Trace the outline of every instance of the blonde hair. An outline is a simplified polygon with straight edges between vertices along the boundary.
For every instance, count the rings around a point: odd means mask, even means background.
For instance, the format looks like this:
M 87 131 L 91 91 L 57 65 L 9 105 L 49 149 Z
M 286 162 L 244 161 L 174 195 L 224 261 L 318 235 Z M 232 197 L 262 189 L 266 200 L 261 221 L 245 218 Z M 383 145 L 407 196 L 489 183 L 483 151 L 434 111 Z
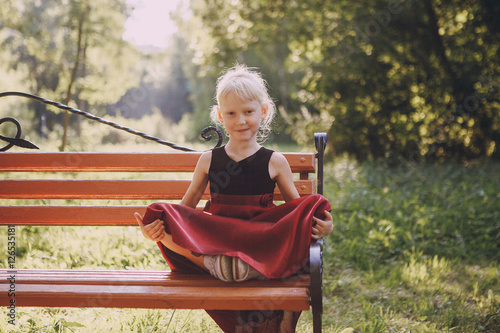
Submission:
M 258 101 L 262 106 L 267 105 L 268 109 L 260 123 L 259 131 L 257 135 L 258 142 L 262 142 L 266 140 L 271 130 L 271 125 L 276 112 L 276 108 L 274 103 L 268 93 L 266 81 L 262 77 L 254 68 L 250 68 L 244 65 L 237 64 L 232 68 L 228 69 L 218 78 L 216 88 L 215 100 L 217 104 L 212 107 L 210 114 L 212 121 L 218 125 L 222 125 L 219 119 L 217 111 L 221 104 L 221 100 L 230 93 L 234 93 L 239 98 L 244 101 Z

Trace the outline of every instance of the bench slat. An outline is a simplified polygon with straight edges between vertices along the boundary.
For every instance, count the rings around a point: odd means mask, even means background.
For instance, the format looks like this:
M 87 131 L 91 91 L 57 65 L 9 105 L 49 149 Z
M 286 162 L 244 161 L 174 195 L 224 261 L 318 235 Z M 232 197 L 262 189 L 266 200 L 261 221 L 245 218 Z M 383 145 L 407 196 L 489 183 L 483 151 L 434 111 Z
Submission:
M 138 226 L 133 214 L 137 212 L 144 214 L 147 206 L 0 206 L 0 225 L 34 225 L 51 226 L 55 225 L 64 226 Z
M 177 200 L 181 199 L 189 186 L 191 180 L 33 180 L 0 180 L 0 198 L 7 199 L 106 199 L 129 200 Z M 314 193 L 314 180 L 298 180 L 294 182 L 296 187 L 301 196 Z M 277 201 L 282 199 L 276 186 L 275 197 Z M 202 198 L 207 200 L 209 196 L 208 186 Z
M 189 186 L 191 180 L 31 180 L 0 180 L 0 198 L 21 199 L 101 199 L 136 200 L 160 200 L 181 199 Z
M 11 153 L 5 152 L 0 155 L 0 171 L 5 172 L 192 172 L 202 152 L 164 153 Z M 290 165 L 293 173 L 315 173 L 315 155 L 311 153 L 283 153 Z
M 15 274 L 15 292 L 16 306 L 73 307 L 153 308 L 204 309 L 235 309 L 245 310 L 268 309 L 281 309 L 298 311 L 309 309 L 309 292 L 305 281 L 250 281 L 242 283 L 225 283 L 208 276 L 184 279 L 176 274 L 174 278 L 165 272 L 158 272 L 159 276 L 154 282 L 133 271 L 117 271 L 114 277 L 107 271 L 94 271 L 90 272 L 71 270 L 58 270 L 59 275 L 65 276 L 66 282 L 57 281 L 57 288 L 53 288 L 54 282 L 50 277 L 58 274 L 48 273 L 49 277 L 45 276 L 42 270 L 18 270 Z M 0 270 L 0 276 L 3 284 L 9 284 L 10 271 Z M 0 300 L 0 306 L 9 306 L 10 299 L 3 296 Z M 38 281 L 23 281 L 31 275 L 31 279 L 38 275 Z M 94 281 L 88 283 L 88 275 L 93 275 Z M 129 275 L 129 278 L 116 279 L 116 275 L 121 277 Z M 80 272 L 87 278 L 78 279 Z M 154 275 L 155 271 L 148 274 Z
M 57 285 L 57 289 L 50 285 L 35 285 L 31 284 L 25 285 L 19 284 L 16 288 L 16 306 L 59 307 L 100 307 L 123 308 L 142 308 L 228 310 L 280 309 L 298 311 L 309 309 L 308 292 L 303 288 L 272 288 L 216 287 L 168 287 L 146 286 L 86 285 Z M 7 306 L 8 297 L 1 297 L 0 305 Z
M 173 286 L 204 286 L 223 287 L 229 284 L 208 275 L 192 274 L 185 274 L 168 271 L 150 270 L 152 271 L 136 270 L 94 270 L 72 269 L 19 269 L 15 271 L 16 283 L 27 284 L 51 284 L 55 283 L 60 284 L 106 284 L 129 285 L 150 285 Z M 298 275 L 283 280 L 251 281 L 247 281 L 233 285 L 257 288 L 264 287 L 276 287 L 276 283 L 282 283 L 289 287 L 308 287 L 310 282 L 310 275 Z M 11 270 L 0 269 L 0 284 L 7 283 Z

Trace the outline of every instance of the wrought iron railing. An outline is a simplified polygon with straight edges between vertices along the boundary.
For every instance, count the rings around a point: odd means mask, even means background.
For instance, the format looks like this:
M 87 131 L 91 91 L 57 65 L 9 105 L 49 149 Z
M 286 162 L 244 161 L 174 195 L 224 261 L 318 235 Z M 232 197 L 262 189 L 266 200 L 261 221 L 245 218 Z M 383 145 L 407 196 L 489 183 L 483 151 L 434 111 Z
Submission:
M 189 152 L 196 150 L 184 147 L 178 145 L 155 137 L 147 134 L 99 117 L 87 112 L 76 109 L 60 103 L 56 102 L 34 95 L 21 92 L 4 92 L 0 94 L 0 98 L 10 96 L 15 96 L 27 98 L 38 101 L 45 104 L 50 105 L 69 112 L 83 116 L 94 121 L 98 122 L 143 138 L 169 147 L 173 149 Z M 0 139 L 8 143 L 8 144 L 0 149 L 0 151 L 6 151 L 14 146 L 31 149 L 40 149 L 34 144 L 21 138 L 21 124 L 14 118 L 10 117 L 0 118 L 0 125 L 6 122 L 10 122 L 15 124 L 17 128 L 17 134 L 13 137 L 8 137 L 0 135 Z M 218 137 L 218 141 L 215 147 L 220 147 L 223 140 L 223 134 L 215 127 L 211 126 L 203 129 L 200 136 L 206 141 L 210 141 L 214 138 L 209 132 L 216 133 Z

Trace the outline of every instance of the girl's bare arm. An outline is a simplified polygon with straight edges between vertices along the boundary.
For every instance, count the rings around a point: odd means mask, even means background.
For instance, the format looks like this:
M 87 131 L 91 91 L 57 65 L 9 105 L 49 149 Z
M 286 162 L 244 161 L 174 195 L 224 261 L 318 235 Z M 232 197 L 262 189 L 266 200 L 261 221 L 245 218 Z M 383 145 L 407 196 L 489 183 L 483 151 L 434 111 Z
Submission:
M 271 178 L 276 179 L 278 186 L 283 197 L 286 202 L 300 197 L 294 184 L 291 169 L 285 157 L 281 154 L 275 152 L 271 157 L 269 170 Z M 322 238 L 333 231 L 333 220 L 332 216 L 329 212 L 325 211 L 326 220 L 322 220 L 316 217 L 312 217 L 315 223 L 310 236 L 314 239 Z
M 205 152 L 200 158 L 194 172 L 192 181 L 180 204 L 195 208 L 204 192 L 208 182 L 208 172 L 211 159 L 211 152 Z M 145 226 L 142 221 L 142 217 L 139 213 L 135 213 L 135 216 L 138 223 L 144 236 L 149 239 L 156 242 L 161 242 L 170 249 L 172 246 L 171 242 L 166 242 L 165 239 L 169 236 L 165 231 L 164 221 L 160 220 L 157 220 Z
M 285 202 L 287 202 L 299 198 L 299 194 L 295 186 L 293 179 L 292 173 L 288 162 L 284 156 L 280 153 L 274 152 L 271 156 L 269 167 L 269 173 L 271 178 L 276 180 L 279 190 L 282 195 Z
M 193 208 L 195 208 L 199 202 L 207 186 L 208 182 L 208 174 L 211 161 L 212 152 L 209 151 L 202 154 L 195 168 L 193 175 L 192 181 L 181 201 L 180 204 Z

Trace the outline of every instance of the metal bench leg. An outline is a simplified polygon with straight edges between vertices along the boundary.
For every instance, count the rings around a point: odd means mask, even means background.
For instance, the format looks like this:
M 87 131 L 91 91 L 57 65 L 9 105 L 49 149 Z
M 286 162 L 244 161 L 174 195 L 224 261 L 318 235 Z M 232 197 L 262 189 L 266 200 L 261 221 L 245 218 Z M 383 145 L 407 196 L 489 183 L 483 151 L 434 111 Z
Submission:
M 322 329 L 322 315 L 323 311 L 322 294 L 322 274 L 323 264 L 322 259 L 323 239 L 319 239 L 314 243 L 312 243 L 310 248 L 311 290 L 311 304 L 313 315 L 313 333 L 321 333 Z M 316 155 L 318 161 L 317 180 L 317 193 L 323 195 L 324 157 L 327 140 L 327 133 L 315 133 L 314 136 L 316 148 L 318 152 Z
M 323 239 L 319 239 L 315 243 L 311 244 L 310 251 L 310 265 L 311 273 L 310 271 L 311 285 L 311 303 L 313 315 L 313 333 L 320 333 L 322 330 L 322 315 L 323 311 L 322 294 L 322 253 Z

